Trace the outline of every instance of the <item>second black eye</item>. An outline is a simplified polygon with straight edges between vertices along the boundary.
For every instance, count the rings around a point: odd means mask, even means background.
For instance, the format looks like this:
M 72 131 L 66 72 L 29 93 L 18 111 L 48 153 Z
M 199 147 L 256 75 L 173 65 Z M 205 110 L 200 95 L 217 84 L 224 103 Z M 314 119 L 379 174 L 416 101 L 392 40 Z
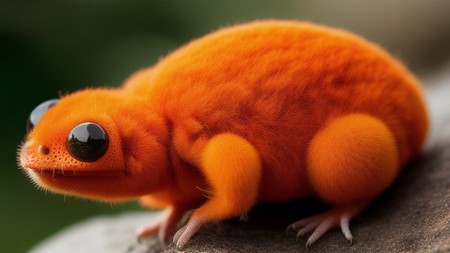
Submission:
M 92 122 L 87 122 L 78 125 L 71 131 L 68 137 L 67 142 L 67 148 L 70 154 L 76 159 L 85 162 L 90 162 L 100 159 L 106 151 L 108 147 L 108 140 L 107 135 L 103 128 L 97 124 Z
M 31 113 L 28 119 L 27 124 L 27 130 L 30 131 L 35 127 L 40 120 L 43 115 L 52 107 L 59 102 L 59 99 L 52 99 L 44 102 L 37 106 Z

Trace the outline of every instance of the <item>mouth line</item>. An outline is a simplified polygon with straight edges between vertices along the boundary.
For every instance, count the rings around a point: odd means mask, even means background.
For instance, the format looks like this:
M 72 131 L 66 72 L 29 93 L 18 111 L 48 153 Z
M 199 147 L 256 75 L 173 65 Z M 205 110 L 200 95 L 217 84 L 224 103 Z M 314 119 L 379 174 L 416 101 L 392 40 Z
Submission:
M 69 178 L 77 177 L 81 178 L 98 177 L 119 177 L 125 175 L 125 171 L 123 170 L 106 170 L 86 171 L 72 170 L 50 169 L 40 169 L 26 168 L 27 170 L 31 170 L 35 172 L 36 174 L 46 176 L 50 176 L 54 178 L 59 177 L 71 177 Z

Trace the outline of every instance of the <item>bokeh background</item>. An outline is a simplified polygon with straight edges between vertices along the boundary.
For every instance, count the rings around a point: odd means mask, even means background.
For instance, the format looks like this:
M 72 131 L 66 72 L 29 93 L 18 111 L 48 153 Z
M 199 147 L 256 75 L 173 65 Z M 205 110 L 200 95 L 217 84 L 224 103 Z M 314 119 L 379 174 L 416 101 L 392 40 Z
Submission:
M 0 111 L 1 115 L 0 176 L 0 252 L 24 252 L 37 243 L 63 227 L 84 218 L 95 215 L 116 213 L 140 208 L 136 203 L 118 204 L 99 203 L 56 195 L 36 189 L 18 168 L 16 161 L 16 151 L 25 133 L 25 123 L 31 110 L 41 102 L 84 87 L 105 86 L 118 86 L 132 72 L 155 63 L 160 58 L 184 43 L 220 27 L 257 19 L 275 18 L 308 20 L 337 27 L 342 27 L 362 35 L 386 48 L 393 54 L 401 59 L 420 77 L 431 75 L 447 62 L 450 56 L 450 0 L 390 0 L 368 1 L 352 0 L 330 1 L 322 0 L 300 1 L 213 1 L 165 0 L 155 1 L 133 0 L 40 0 L 28 1 L 24 0 L 8 1 L 0 0 Z

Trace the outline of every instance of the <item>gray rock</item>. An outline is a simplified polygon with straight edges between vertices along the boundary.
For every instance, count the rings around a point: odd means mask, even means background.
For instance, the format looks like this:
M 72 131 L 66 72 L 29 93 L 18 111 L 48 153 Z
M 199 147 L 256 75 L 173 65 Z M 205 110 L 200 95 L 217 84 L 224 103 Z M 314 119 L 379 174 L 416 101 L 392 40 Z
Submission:
M 433 124 L 427 149 L 423 156 L 405 169 L 395 183 L 381 196 L 364 211 L 357 220 L 352 222 L 351 228 L 355 241 L 350 247 L 339 230 L 329 232 L 308 250 L 305 249 L 306 238 L 295 239 L 295 234 L 286 234 L 285 229 L 288 224 L 296 220 L 326 209 L 326 205 L 312 199 L 281 205 L 259 205 L 250 213 L 248 222 L 233 220 L 203 227 L 191 240 L 182 252 L 335 252 L 450 252 L 450 64 L 439 74 L 427 79 L 427 95 Z M 134 231 L 136 227 L 153 219 L 156 214 L 148 213 L 125 213 L 119 216 L 99 217 L 93 218 L 67 228 L 38 245 L 29 252 L 33 253 L 80 252 L 146 253 L 163 251 L 156 237 L 152 236 L 139 244 L 136 240 Z M 179 252 L 173 244 L 169 244 L 165 252 Z
M 111 253 L 140 252 L 145 252 L 150 247 L 154 248 L 150 242 L 140 244 L 136 242 L 135 231 L 137 226 L 146 223 L 155 218 L 156 214 L 147 212 L 131 212 L 115 216 L 102 216 L 94 217 L 68 227 L 39 244 L 32 249 L 29 253 L 47 253 L 76 252 L 91 253 L 107 252 Z M 155 240 L 154 245 L 159 247 L 159 243 Z

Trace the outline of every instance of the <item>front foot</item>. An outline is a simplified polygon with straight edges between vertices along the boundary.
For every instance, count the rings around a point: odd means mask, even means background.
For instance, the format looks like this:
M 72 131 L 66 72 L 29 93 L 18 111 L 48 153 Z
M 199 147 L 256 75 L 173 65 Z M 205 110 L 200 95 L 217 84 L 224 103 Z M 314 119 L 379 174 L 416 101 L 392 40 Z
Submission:
M 162 246 L 165 247 L 166 243 L 165 243 L 168 236 L 174 229 L 177 223 L 183 216 L 186 210 L 181 208 L 167 207 L 164 211 L 160 213 L 158 217 L 151 222 L 143 225 L 137 228 L 137 238 L 139 242 L 146 237 L 158 233 L 158 238 Z
M 361 212 L 364 207 L 366 207 L 367 203 L 363 203 L 344 207 L 336 207 L 326 212 L 310 217 L 300 220 L 288 226 L 287 231 L 294 230 L 298 230 L 297 235 L 297 239 L 302 236 L 303 236 L 312 231 L 312 233 L 309 237 L 307 241 L 306 246 L 308 248 L 314 243 L 323 235 L 327 232 L 334 228 L 341 228 L 342 232 L 347 240 L 349 241 L 349 245 L 352 245 L 353 241 L 353 237 L 349 228 L 349 223 L 355 216 Z

